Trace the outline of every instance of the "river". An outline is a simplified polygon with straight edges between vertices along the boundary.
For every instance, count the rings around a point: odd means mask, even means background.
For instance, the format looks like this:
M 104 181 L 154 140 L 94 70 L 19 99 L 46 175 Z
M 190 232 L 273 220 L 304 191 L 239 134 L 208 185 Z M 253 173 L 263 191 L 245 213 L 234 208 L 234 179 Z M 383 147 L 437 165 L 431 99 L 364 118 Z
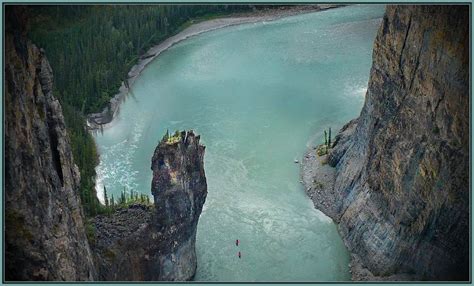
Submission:
M 205 168 L 208 185 L 208 195 L 198 226 L 196 246 L 198 265 L 195 281 L 338 281 L 350 280 L 349 255 L 337 231 L 337 226 L 326 216 L 314 208 L 299 182 L 299 166 L 294 160 L 300 160 L 306 148 L 323 141 L 323 129 L 331 127 L 334 135 L 345 122 L 358 116 L 363 104 L 370 70 L 373 42 L 384 11 L 384 5 L 355 5 L 347 7 L 289 17 L 274 21 L 234 26 L 202 34 L 179 43 L 163 53 L 143 71 L 110 127 L 95 135 L 100 155 L 100 163 L 97 169 L 97 196 L 102 197 L 103 184 L 116 199 L 124 187 L 150 195 L 151 177 L 151 159 L 154 150 L 166 130 L 194 129 L 201 137 L 202 144 L 206 145 Z M 240 247 L 235 246 L 235 239 L 241 239 Z M 243 254 L 241 260 L 237 256 L 238 250 Z

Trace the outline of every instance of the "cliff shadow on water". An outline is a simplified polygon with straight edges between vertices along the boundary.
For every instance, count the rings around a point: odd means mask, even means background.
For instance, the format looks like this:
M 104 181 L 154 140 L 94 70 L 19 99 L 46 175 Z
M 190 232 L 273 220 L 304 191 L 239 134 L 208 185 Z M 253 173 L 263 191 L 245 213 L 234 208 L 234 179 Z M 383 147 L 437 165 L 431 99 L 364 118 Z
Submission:
M 469 170 L 469 103 L 469 5 L 446 6 L 440 5 L 402 5 L 388 7 L 374 44 L 373 61 L 365 103 L 360 116 L 343 127 L 326 155 L 318 156 L 312 150 L 305 156 L 302 174 L 308 194 L 312 197 L 315 205 L 339 223 L 339 230 L 352 256 L 352 273 L 355 280 L 470 280 L 469 193 L 470 189 Z M 324 178 L 329 183 L 326 188 L 317 183 Z M 322 200 L 334 202 L 330 205 L 321 203 Z

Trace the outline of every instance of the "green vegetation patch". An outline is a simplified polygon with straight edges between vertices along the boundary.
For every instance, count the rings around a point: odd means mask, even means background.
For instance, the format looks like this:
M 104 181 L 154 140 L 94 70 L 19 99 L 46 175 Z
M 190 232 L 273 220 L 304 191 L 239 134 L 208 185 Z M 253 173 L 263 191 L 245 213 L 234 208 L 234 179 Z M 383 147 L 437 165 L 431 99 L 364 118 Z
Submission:
M 96 230 L 95 226 L 90 220 L 86 220 L 85 226 L 85 230 L 87 238 L 90 244 L 93 245 L 96 243 Z
M 153 202 L 151 202 L 149 195 L 148 195 L 131 190 L 128 192 L 125 186 L 123 189 L 119 198 L 115 199 L 113 195 L 109 198 L 108 196 L 107 189 L 104 185 L 104 204 L 100 204 L 98 211 L 99 214 L 104 214 L 109 216 L 117 210 L 123 208 L 127 208 L 132 205 L 137 204 L 148 206 L 153 206 Z
M 328 131 L 324 130 L 324 144 L 319 145 L 316 150 L 316 154 L 319 156 L 329 155 L 330 150 L 333 146 L 332 142 L 331 141 L 331 129 L 330 127 Z M 326 165 L 327 161 L 326 161 L 321 162 Z
M 178 132 L 177 132 L 173 135 L 168 137 L 166 143 L 171 145 L 177 143 L 181 141 L 181 134 Z
M 182 132 L 177 131 L 172 135 L 170 135 L 168 130 L 167 130 L 165 135 L 163 136 L 162 141 L 163 142 L 169 145 L 172 145 L 177 143 L 181 141 L 182 140 L 181 133 Z
M 319 145 L 316 150 L 317 155 L 319 156 L 323 156 L 328 154 L 329 148 L 325 145 Z
M 250 11 L 254 6 L 248 5 L 36 5 L 27 7 L 30 19 L 28 36 L 38 47 L 43 48 L 52 68 L 54 76 L 53 94 L 60 100 L 72 147 L 74 159 L 81 173 L 80 194 L 84 211 L 88 217 L 102 212 L 101 205 L 96 197 L 95 186 L 95 168 L 98 163 L 98 156 L 94 141 L 86 126 L 86 114 L 100 112 L 117 92 L 121 84 L 128 76 L 128 72 L 148 49 L 180 31 L 190 24 L 193 19 L 206 19 L 236 12 Z

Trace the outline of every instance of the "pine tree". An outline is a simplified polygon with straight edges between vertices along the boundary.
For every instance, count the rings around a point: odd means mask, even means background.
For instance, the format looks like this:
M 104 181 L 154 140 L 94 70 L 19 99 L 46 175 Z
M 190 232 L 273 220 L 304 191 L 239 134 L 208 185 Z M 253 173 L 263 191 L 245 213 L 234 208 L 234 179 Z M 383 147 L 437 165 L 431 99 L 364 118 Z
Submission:
M 114 208 L 115 210 L 115 202 L 113 194 L 112 195 L 110 200 L 110 204 L 113 210 Z
M 87 216 L 94 216 L 101 207 L 95 191 L 95 168 L 98 162 L 97 150 L 92 136 L 86 129 L 86 114 L 101 112 L 123 83 L 128 89 L 127 75 L 132 66 L 135 65 L 142 53 L 180 30 L 187 21 L 204 16 L 223 13 L 248 11 L 254 8 L 250 5 L 146 5 L 128 6 L 74 5 L 54 5 L 42 6 L 38 5 L 29 7 L 29 13 L 31 13 L 29 35 L 32 41 L 45 50 L 54 73 L 53 93 L 61 103 L 66 124 L 71 141 L 73 156 L 81 174 L 80 193 L 83 208 Z M 118 202 L 125 202 L 128 196 L 124 199 L 120 196 Z
M 120 204 L 122 205 L 126 203 L 125 189 L 126 191 L 125 186 L 121 194 L 120 200 Z
M 331 148 L 331 129 L 329 126 L 329 134 L 328 139 L 329 137 L 328 142 L 328 148 Z
M 106 186 L 104 184 L 104 202 L 107 209 L 108 209 L 109 205 L 109 202 L 107 194 Z

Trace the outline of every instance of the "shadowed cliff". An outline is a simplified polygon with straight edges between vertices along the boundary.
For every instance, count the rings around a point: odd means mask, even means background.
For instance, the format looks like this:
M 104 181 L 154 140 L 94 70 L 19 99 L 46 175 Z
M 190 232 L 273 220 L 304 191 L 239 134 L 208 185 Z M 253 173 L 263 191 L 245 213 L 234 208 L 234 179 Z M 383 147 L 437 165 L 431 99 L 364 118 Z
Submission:
M 152 191 L 155 198 L 155 205 L 133 205 L 118 210 L 109 216 L 103 215 L 90 219 L 86 237 L 85 220 L 79 194 L 80 173 L 74 161 L 60 103 L 53 95 L 53 79 L 52 70 L 43 52 L 26 38 L 27 18 L 25 7 L 17 6 L 6 6 L 5 58 L 5 227 L 5 281 L 26 281 L 37 280 L 58 281 L 101 280 L 190 280 L 194 276 L 196 268 L 195 240 L 197 224 L 207 193 L 207 187 L 203 164 L 204 148 L 192 131 L 179 133 L 170 142 L 168 136 L 162 140 L 156 150 L 151 166 L 155 173 Z
M 94 280 L 95 270 L 83 224 L 83 215 L 79 195 L 80 174 L 73 160 L 70 143 L 59 102 L 52 94 L 53 77 L 51 68 L 43 52 L 26 39 L 25 34 L 26 18 L 23 7 L 6 6 L 5 59 L 5 191 L 5 280 Z
M 315 205 L 339 223 L 339 229 L 346 245 L 353 255 L 352 271 L 354 279 L 469 280 L 469 42 L 469 6 L 447 6 L 401 5 L 388 7 L 374 44 L 373 61 L 365 103 L 359 118 L 348 123 L 337 136 L 333 148 L 326 159 L 333 169 L 315 162 L 315 155 L 307 154 L 303 176 L 309 194 L 315 195 Z M 314 183 L 324 172 L 332 185 L 321 190 Z M 321 197 L 331 197 L 333 203 L 329 206 L 320 202 Z M 318 170 L 309 177 L 309 169 Z

